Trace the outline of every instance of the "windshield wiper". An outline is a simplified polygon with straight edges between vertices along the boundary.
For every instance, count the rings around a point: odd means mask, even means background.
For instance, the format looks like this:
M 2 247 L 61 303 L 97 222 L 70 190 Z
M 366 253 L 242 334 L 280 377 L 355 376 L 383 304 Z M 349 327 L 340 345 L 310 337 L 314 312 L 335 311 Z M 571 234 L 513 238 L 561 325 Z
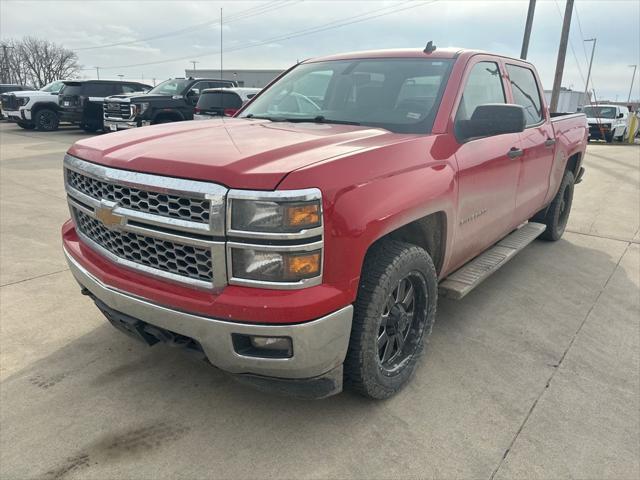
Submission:
M 319 115 L 315 117 L 303 118 L 286 118 L 286 121 L 294 123 L 309 122 L 318 123 L 337 124 L 350 125 L 354 125 L 358 126 L 362 124 L 354 121 L 341 120 L 335 119 L 326 119 L 323 115 Z
M 251 113 L 243 117 L 239 117 L 242 118 L 251 119 L 266 120 L 274 122 L 283 122 L 288 121 L 287 119 L 283 118 L 264 116 L 255 115 Z

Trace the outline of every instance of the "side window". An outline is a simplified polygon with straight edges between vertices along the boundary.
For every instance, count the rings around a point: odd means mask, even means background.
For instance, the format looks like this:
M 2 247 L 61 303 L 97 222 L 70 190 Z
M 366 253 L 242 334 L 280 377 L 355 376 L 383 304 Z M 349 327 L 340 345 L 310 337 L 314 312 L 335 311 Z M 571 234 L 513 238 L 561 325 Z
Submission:
M 124 84 L 120 86 L 121 88 L 116 89 L 119 91 L 121 90 L 121 94 L 122 93 L 126 94 L 131 93 L 144 91 L 141 85 L 137 84 Z
M 111 95 L 115 93 L 115 89 L 114 89 L 112 84 L 93 83 L 89 83 L 84 86 L 83 91 L 83 95 L 89 97 L 103 97 Z
M 494 62 L 480 62 L 473 66 L 471 71 L 468 77 L 456 115 L 456 122 L 460 120 L 469 120 L 477 106 L 490 103 L 506 103 L 506 98 L 503 86 L 499 66 Z
M 514 65 L 507 65 L 507 71 L 509 76 L 515 103 L 523 107 L 525 111 L 526 125 L 529 126 L 537 124 L 543 120 L 542 104 L 540 94 L 533 72 L 527 68 Z

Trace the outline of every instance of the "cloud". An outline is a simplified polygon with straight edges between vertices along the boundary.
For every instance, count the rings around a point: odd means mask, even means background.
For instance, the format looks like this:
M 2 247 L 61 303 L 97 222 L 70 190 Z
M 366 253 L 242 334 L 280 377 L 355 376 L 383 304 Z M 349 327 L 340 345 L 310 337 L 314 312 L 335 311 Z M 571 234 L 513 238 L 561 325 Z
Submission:
M 429 40 L 440 46 L 451 45 L 485 50 L 512 56 L 519 56 L 528 2 L 523 0 L 481 1 L 442 0 L 433 2 L 375 1 L 320 0 L 288 1 L 277 8 L 254 16 L 246 16 L 247 12 L 258 12 L 268 7 L 268 2 L 251 1 L 195 2 L 170 1 L 116 2 L 93 0 L 89 2 L 32 0 L 23 2 L 0 2 L 0 33 L 3 38 L 35 34 L 76 49 L 156 36 L 193 26 L 180 34 L 122 46 L 78 52 L 82 64 L 89 65 L 124 65 L 189 56 L 190 52 L 212 54 L 198 58 L 201 69 L 219 63 L 219 26 L 215 24 L 223 7 L 224 18 L 234 20 L 224 24 L 224 44 L 227 49 L 250 46 L 226 53 L 224 63 L 232 68 L 287 68 L 298 59 L 352 50 L 422 46 Z M 626 98 L 631 72 L 627 65 L 640 62 L 639 31 L 640 2 L 608 0 L 606 12 L 625 12 L 614 15 L 603 15 L 603 2 L 576 1 L 571 31 L 572 50 L 568 50 L 563 84 L 583 90 L 587 67 L 582 39 L 597 36 L 598 42 L 592 75 L 597 89 L 604 96 Z M 528 57 L 538 68 L 546 89 L 552 84 L 564 7 L 563 0 L 538 1 Z M 139 76 L 144 69 L 145 75 L 160 78 L 183 75 L 190 58 L 184 60 L 111 72 Z M 289 34 L 381 10 L 390 14 L 308 35 L 281 39 Z

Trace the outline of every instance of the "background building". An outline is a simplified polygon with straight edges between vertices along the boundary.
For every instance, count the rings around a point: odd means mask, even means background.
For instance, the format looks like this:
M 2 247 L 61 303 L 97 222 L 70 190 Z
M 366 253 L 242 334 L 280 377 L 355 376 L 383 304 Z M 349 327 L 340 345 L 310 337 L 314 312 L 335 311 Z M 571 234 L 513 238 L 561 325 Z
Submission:
M 239 87 L 262 88 L 272 80 L 285 70 L 248 69 L 226 69 L 222 71 L 222 79 L 227 80 L 237 80 Z M 188 69 L 184 71 L 187 77 L 213 78 L 220 79 L 220 69 Z
M 557 111 L 560 112 L 570 113 L 577 112 L 578 108 L 584 105 L 588 105 L 590 101 L 583 91 L 575 91 L 562 87 L 559 96 Z M 550 90 L 545 90 L 544 92 L 547 105 L 550 103 L 552 91 Z

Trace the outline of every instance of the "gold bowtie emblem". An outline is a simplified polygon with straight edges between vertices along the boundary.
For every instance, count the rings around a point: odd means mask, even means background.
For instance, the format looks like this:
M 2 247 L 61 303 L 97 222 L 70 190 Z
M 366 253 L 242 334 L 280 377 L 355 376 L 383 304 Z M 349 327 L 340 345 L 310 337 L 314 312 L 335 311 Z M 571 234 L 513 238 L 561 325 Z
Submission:
M 102 222 L 106 226 L 121 225 L 123 217 L 113 212 L 114 207 L 106 206 L 101 206 L 95 209 L 95 214 L 96 218 Z

